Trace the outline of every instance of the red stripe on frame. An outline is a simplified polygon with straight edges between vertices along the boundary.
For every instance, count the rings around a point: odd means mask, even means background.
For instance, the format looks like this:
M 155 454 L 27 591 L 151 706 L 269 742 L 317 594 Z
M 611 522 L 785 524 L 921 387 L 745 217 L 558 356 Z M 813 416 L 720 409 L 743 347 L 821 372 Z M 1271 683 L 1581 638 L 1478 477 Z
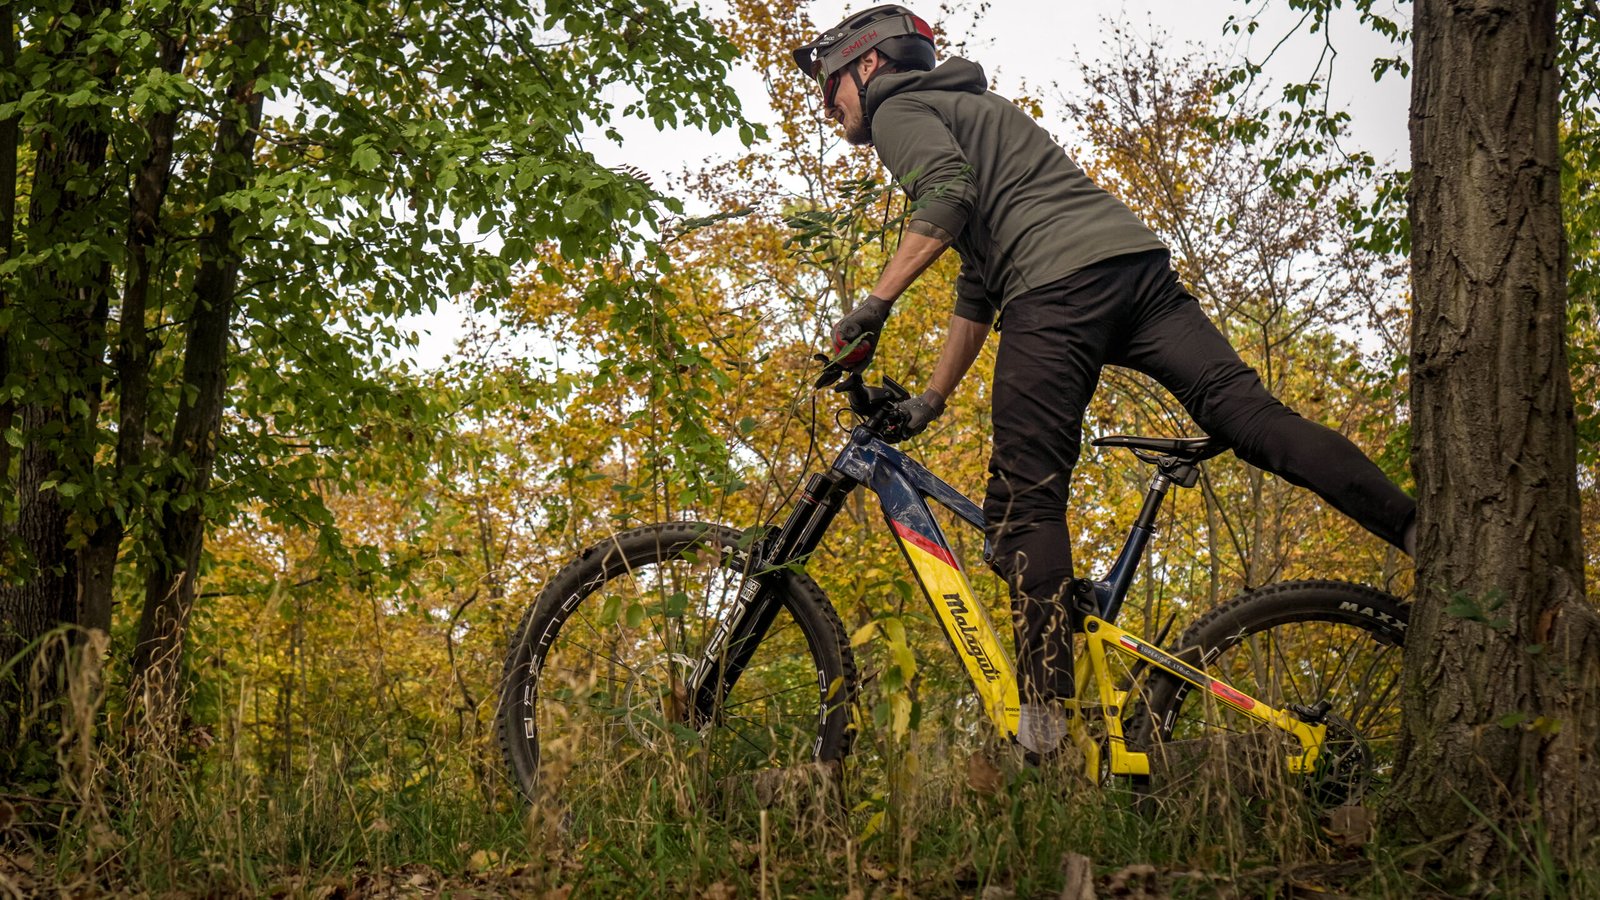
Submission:
M 951 553 L 917 532 L 897 521 L 890 520 L 895 531 L 900 537 L 954 568 L 960 568 Z
M 1255 704 L 1250 697 L 1220 682 L 1212 681 L 1208 688 L 1212 693 L 1243 709 L 1249 710 L 1253 708 Z

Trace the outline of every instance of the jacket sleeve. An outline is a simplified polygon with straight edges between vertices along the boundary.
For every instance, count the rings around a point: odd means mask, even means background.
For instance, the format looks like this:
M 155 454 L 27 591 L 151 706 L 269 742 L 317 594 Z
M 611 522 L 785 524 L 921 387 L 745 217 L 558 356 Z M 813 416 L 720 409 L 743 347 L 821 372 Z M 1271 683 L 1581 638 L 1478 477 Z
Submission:
M 981 277 L 974 267 L 963 259 L 955 285 L 957 298 L 953 311 L 955 316 L 985 324 L 991 324 L 996 316 L 995 306 L 990 301 Z
M 961 235 L 974 208 L 976 196 L 968 160 L 941 118 L 924 104 L 904 95 L 885 100 L 874 112 L 872 130 L 874 145 L 881 160 L 912 200 L 911 219 L 924 221 L 937 226 L 952 235 Z

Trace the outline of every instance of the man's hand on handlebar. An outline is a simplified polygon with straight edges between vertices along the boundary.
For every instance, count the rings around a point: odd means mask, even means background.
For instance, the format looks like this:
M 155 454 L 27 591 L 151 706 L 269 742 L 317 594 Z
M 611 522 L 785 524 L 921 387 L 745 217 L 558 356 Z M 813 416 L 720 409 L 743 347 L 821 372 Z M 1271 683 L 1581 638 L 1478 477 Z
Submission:
M 942 414 L 945 408 L 944 398 L 930 388 L 918 396 L 896 402 L 883 433 L 884 440 L 894 443 L 921 434 L 932 421 Z

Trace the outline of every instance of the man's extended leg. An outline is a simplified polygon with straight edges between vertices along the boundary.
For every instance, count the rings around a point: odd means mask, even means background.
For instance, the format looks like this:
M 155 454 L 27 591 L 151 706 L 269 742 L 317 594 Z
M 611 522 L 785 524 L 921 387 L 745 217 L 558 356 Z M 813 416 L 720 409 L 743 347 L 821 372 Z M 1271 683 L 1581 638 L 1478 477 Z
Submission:
M 1408 552 L 1405 535 L 1415 515 L 1415 501 L 1398 488 L 1347 438 L 1290 410 L 1267 391 L 1256 372 L 1244 363 L 1183 287 L 1163 259 L 1143 274 L 1135 302 L 1136 316 L 1124 352 L 1109 361 L 1148 373 L 1174 394 L 1206 433 L 1226 440 L 1240 459 L 1314 492 L 1375 535 Z

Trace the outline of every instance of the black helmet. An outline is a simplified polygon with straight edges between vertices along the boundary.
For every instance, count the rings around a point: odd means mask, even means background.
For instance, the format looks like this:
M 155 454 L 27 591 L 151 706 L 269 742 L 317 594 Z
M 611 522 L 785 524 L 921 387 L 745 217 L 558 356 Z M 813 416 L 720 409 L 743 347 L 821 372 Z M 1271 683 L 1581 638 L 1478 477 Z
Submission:
M 930 70 L 935 66 L 935 48 L 932 30 L 928 23 L 903 6 L 883 5 L 853 15 L 792 53 L 796 63 L 808 76 L 823 81 L 852 62 L 869 49 L 876 49 L 901 69 Z

